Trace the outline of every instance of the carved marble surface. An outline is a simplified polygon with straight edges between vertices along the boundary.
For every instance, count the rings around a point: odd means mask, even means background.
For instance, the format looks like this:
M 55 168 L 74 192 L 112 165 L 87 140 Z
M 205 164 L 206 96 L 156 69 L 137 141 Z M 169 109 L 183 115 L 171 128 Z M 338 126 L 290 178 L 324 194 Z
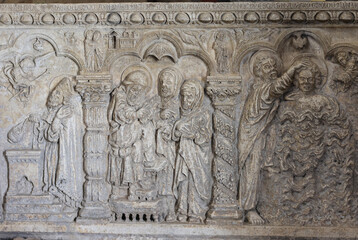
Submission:
M 12 226 L 25 223 L 32 227 L 18 231 L 40 232 L 35 224 L 56 223 L 60 226 L 71 226 L 71 234 L 82 233 L 77 227 L 88 224 L 102 226 L 101 230 L 89 230 L 89 234 L 104 234 L 108 225 L 107 234 L 133 234 L 113 231 L 113 226 L 148 225 L 156 224 L 163 229 L 175 228 L 173 237 L 188 236 L 201 227 L 226 232 L 220 227 L 244 229 L 249 237 L 254 225 L 262 225 L 270 229 L 280 228 L 275 236 L 294 236 L 287 229 L 301 230 L 307 228 L 327 229 L 324 238 L 337 227 L 349 229 L 348 239 L 358 235 L 358 162 L 357 158 L 358 122 L 357 102 L 358 52 L 357 32 L 358 2 L 320 3 L 297 3 L 196 3 L 154 4 L 0 5 L 0 175 L 1 217 L 0 230 L 12 236 Z M 188 235 L 181 234 L 179 228 L 189 226 Z M 237 232 L 228 235 L 221 233 L 227 238 L 239 236 Z M 47 229 L 64 234 L 65 230 Z M 152 231 L 147 237 L 156 237 Z

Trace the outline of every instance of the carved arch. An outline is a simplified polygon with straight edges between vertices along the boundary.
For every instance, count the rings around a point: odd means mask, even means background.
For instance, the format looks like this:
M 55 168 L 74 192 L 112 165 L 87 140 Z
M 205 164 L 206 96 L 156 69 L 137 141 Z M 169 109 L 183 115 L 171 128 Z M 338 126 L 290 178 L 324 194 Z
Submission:
M 207 65 L 208 69 L 208 75 L 216 71 L 216 65 L 212 60 L 209 54 L 203 51 L 196 49 L 186 49 L 182 42 L 177 36 L 170 32 L 163 31 L 158 32 L 152 32 L 144 35 L 138 42 L 136 48 L 140 50 L 138 50 L 138 55 L 143 59 L 148 48 L 155 42 L 162 39 L 167 41 L 171 43 L 176 50 L 178 60 L 179 59 L 184 56 L 191 55 L 197 57 L 203 61 Z
M 298 32 L 305 32 L 305 34 L 311 37 L 317 41 L 323 49 L 325 55 L 327 53 L 330 45 L 328 41 L 325 40 L 326 38 L 320 34 L 318 33 L 311 32 L 311 31 L 295 29 L 296 30 L 289 30 L 281 34 L 277 39 L 275 43 L 274 48 L 275 48 L 277 52 L 293 33 Z
M 236 73 L 240 73 L 239 72 L 240 65 L 244 57 L 249 53 L 253 51 L 257 51 L 263 48 L 267 48 L 274 51 L 279 53 L 279 51 L 293 33 L 297 32 L 301 32 L 304 31 L 307 35 L 311 37 L 319 43 L 322 48 L 325 56 L 328 52 L 330 44 L 325 39 L 325 37 L 318 33 L 310 32 L 312 31 L 300 30 L 295 29 L 293 30 L 289 30 L 282 33 L 276 40 L 273 44 L 265 42 L 259 42 L 252 44 L 248 44 L 244 45 L 239 49 L 238 50 L 236 56 L 234 56 L 233 61 L 232 68 L 232 72 Z
M 244 45 L 238 50 L 236 55 L 233 59 L 232 70 L 233 73 L 239 73 L 240 67 L 240 65 L 244 57 L 251 52 L 255 52 L 261 49 L 267 49 L 271 50 L 276 51 L 275 47 L 272 44 L 264 42 L 261 42 L 257 43 L 248 45 Z
M 212 72 L 213 73 L 216 72 L 216 66 L 214 62 L 212 61 L 210 56 L 206 53 L 202 51 L 199 51 L 195 49 L 189 49 L 184 51 L 184 56 L 190 55 L 198 57 L 200 59 L 207 65 L 208 69 L 208 76 L 210 76 Z
M 158 40 L 163 40 L 167 41 L 173 45 L 176 51 L 178 58 L 179 58 L 184 55 L 183 54 L 184 46 L 181 42 L 174 34 L 165 31 L 161 31 L 159 32 L 153 32 L 143 35 L 141 39 L 138 42 L 136 46 L 137 47 L 139 56 L 143 59 L 145 53 L 149 47 L 153 43 Z
M 66 57 L 72 60 L 78 67 L 78 73 L 79 73 L 83 70 L 84 66 L 84 63 L 81 57 L 77 54 L 72 51 L 66 49 L 62 50 L 58 47 L 57 43 L 51 38 L 48 36 L 44 34 L 33 33 L 23 37 L 24 36 L 21 36 L 15 41 L 18 42 L 21 40 L 25 41 L 23 42 L 28 42 L 28 40 L 32 39 L 37 37 L 46 41 L 54 48 L 55 54 L 58 57 Z
M 131 51 L 127 51 L 125 52 L 115 52 L 106 57 L 103 67 L 103 71 L 109 71 L 118 58 L 125 56 L 132 56 L 140 58 L 140 57 L 137 52 Z

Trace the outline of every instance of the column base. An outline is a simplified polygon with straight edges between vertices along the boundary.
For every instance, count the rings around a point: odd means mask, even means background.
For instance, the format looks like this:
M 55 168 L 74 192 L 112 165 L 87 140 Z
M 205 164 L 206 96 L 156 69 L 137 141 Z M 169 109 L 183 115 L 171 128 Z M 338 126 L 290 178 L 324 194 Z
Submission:
M 101 221 L 110 221 L 114 220 L 114 216 L 110 208 L 108 203 L 85 203 L 83 208 L 79 211 L 79 216 L 76 220 L 76 222 L 83 223 L 91 223 Z
M 243 223 L 243 215 L 242 211 L 237 208 L 239 207 L 235 205 L 232 205 L 228 206 L 212 206 L 208 212 L 208 216 L 206 220 L 206 223 L 211 224 L 238 224 Z

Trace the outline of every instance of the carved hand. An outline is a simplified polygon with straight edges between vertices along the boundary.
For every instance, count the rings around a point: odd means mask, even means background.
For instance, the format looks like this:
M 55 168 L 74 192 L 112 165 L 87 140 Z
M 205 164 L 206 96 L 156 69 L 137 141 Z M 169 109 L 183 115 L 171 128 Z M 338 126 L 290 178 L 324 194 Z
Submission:
M 125 122 L 129 123 L 136 118 L 137 118 L 137 113 L 132 109 L 129 109 L 125 110 L 125 111 L 124 115 L 127 121 Z
M 190 129 L 190 125 L 188 124 L 179 124 L 177 128 L 180 133 L 181 131 L 181 135 L 188 138 L 194 138 L 195 136 L 195 135 Z
M 138 118 L 142 123 L 147 121 L 150 117 L 150 113 L 149 110 L 145 109 L 146 108 L 142 108 L 137 111 L 137 116 Z
M 175 112 L 169 109 L 166 109 L 160 113 L 160 117 L 163 119 L 167 119 L 174 118 L 175 114 Z
M 164 140 L 169 141 L 171 138 L 171 129 L 169 125 L 162 128 L 162 130 L 161 135 Z
M 62 106 L 58 111 L 56 114 L 56 118 L 60 119 L 64 119 L 70 117 L 70 116 L 72 113 L 72 111 L 70 107 L 68 106 Z
M 31 122 L 40 122 L 41 118 L 42 117 L 38 114 L 30 114 L 28 120 Z
M 287 72 L 288 76 L 292 79 L 295 73 L 295 71 L 303 67 L 309 66 L 310 64 L 308 59 L 303 59 L 303 60 L 295 62 L 288 70 Z

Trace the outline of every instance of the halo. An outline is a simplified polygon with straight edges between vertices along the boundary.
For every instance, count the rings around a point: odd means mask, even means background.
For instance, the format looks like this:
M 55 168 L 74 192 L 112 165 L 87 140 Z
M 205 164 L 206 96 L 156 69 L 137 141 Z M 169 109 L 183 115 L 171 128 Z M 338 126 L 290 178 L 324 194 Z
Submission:
M 122 84 L 124 79 L 131 73 L 135 71 L 140 70 L 145 73 L 146 77 L 147 75 L 148 82 L 148 86 L 146 90 L 147 94 L 151 89 L 152 87 L 152 83 L 153 81 L 152 76 L 150 73 L 150 72 L 146 66 L 139 64 L 129 65 L 126 69 L 125 68 L 121 75 L 121 84 Z
M 307 54 L 302 54 L 294 58 L 291 62 L 289 66 L 302 59 L 307 59 L 312 62 L 318 67 L 320 72 L 321 72 L 321 83 L 317 85 L 316 84 L 316 88 L 322 88 L 325 84 L 327 80 L 328 70 L 326 63 L 321 59 L 320 59 L 316 56 L 315 55 L 310 53 L 305 53 Z
M 262 56 L 265 55 L 265 54 L 270 56 L 276 60 L 277 69 L 279 76 L 282 72 L 282 68 L 283 68 L 282 64 L 282 60 L 281 59 L 275 51 L 270 49 L 265 49 L 263 50 L 259 50 L 253 54 L 250 58 L 249 64 L 250 74 L 251 72 L 252 76 L 256 76 L 254 74 L 253 67 L 254 69 L 254 64 L 257 58 Z

